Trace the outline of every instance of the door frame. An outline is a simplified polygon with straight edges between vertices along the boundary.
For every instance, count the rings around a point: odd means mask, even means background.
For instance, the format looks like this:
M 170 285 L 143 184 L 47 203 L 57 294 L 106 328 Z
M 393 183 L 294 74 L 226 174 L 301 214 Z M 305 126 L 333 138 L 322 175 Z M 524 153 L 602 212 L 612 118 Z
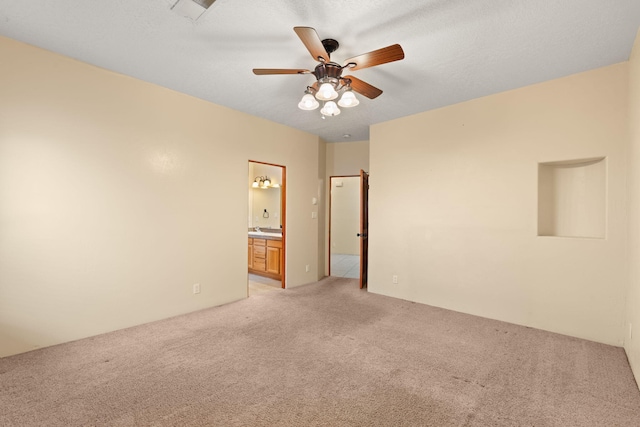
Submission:
M 281 207 L 282 237 L 282 243 L 280 263 L 281 279 L 281 286 L 284 290 L 286 287 L 286 218 L 286 194 L 287 184 L 286 186 L 287 179 L 286 166 L 278 164 L 271 163 L 248 159 L 248 163 L 253 163 L 266 165 L 270 166 L 279 167 L 282 169 L 281 195 Z
M 360 184 L 362 185 L 362 179 L 361 174 L 356 174 L 352 175 L 333 175 L 329 177 L 329 197 L 328 228 L 328 275 L 331 276 L 331 245 L 332 223 L 332 203 L 333 181 L 334 178 L 360 178 L 361 180 Z M 362 249 L 361 247 L 359 257 L 360 255 L 360 267 L 361 269 L 359 282 L 362 283 L 363 277 L 362 267 L 363 263 L 363 258 Z M 360 208 L 362 205 L 362 192 L 360 192 L 360 198 L 359 202 Z M 362 217 L 362 210 L 360 213 L 360 217 Z M 366 276 L 365 281 L 366 283 Z
M 360 224 L 358 236 L 360 240 L 360 268 L 359 289 L 368 288 L 368 208 L 369 174 L 361 169 L 360 174 Z

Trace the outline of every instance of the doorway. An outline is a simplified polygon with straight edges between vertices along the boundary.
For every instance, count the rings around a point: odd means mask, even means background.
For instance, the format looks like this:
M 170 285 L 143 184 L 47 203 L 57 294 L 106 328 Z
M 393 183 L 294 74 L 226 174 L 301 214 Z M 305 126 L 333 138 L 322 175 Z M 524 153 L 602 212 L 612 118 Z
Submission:
M 359 279 L 360 288 L 366 287 L 367 282 L 368 228 L 368 174 L 362 170 L 360 175 L 342 176 L 330 176 L 329 219 L 329 275 L 340 277 Z
M 335 176 L 330 178 L 330 211 L 329 246 L 330 250 L 329 257 L 329 270 L 330 276 L 353 278 L 359 278 L 360 268 L 360 257 L 359 240 L 357 236 L 359 228 L 359 176 Z
M 286 248 L 286 166 L 250 160 L 248 166 L 248 208 L 247 213 L 248 227 L 248 267 L 247 296 L 282 289 L 286 286 L 285 268 Z

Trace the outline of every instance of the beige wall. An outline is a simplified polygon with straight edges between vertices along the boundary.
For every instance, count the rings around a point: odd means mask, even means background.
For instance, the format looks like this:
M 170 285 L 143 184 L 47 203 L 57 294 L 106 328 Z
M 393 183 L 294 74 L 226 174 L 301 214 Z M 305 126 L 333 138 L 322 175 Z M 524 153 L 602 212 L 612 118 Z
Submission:
M 326 143 L 326 167 L 328 176 L 358 175 L 361 168 L 367 172 L 369 169 L 369 141 L 352 141 L 354 142 Z
M 247 161 L 253 160 L 286 165 L 288 182 L 287 285 L 294 286 L 314 281 L 324 272 L 324 254 L 317 252 L 320 245 L 318 221 L 311 218 L 311 198 L 321 195 L 317 179 L 325 174 L 318 162 L 321 141 L 315 136 L 88 65 L 7 39 L 0 38 L 0 249 L 0 357 L 147 322 L 244 298 L 247 294 L 246 247 L 247 187 Z M 202 292 L 194 296 L 191 286 L 199 282 Z
M 351 141 L 353 142 L 326 143 L 325 158 L 326 156 L 326 168 L 325 181 L 326 183 L 325 200 L 329 200 L 330 196 L 330 191 L 329 182 L 331 176 L 340 176 L 359 175 L 361 169 L 369 172 L 369 141 Z M 325 208 L 325 226 L 326 232 L 324 235 L 324 255 L 325 267 L 324 274 L 329 275 L 329 223 L 330 219 L 329 212 L 329 203 L 327 202 Z
M 369 291 L 615 345 L 622 345 L 626 287 L 625 260 L 626 219 L 625 214 L 625 154 L 627 138 L 627 62 L 371 126 L 370 168 Z M 537 237 L 537 163 L 592 158 L 607 157 L 607 227 L 605 239 Z M 392 284 L 392 275 L 398 275 L 398 284 Z
M 635 42 L 629 65 L 629 102 L 630 147 L 628 155 L 629 176 L 628 183 L 629 252 L 630 282 L 627 297 L 625 332 L 625 348 L 629 361 L 634 372 L 638 383 L 640 384 L 640 262 L 637 262 L 640 258 L 640 30 Z

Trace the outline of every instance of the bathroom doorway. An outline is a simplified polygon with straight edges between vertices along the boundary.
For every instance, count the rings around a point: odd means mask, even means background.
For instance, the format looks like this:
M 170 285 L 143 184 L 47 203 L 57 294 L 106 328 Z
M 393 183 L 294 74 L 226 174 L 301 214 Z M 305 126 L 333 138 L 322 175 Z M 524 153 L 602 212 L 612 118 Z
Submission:
M 286 284 L 285 270 L 286 246 L 286 166 L 250 160 L 248 164 L 248 208 L 247 212 L 248 226 L 248 269 L 247 292 L 248 296 L 285 288 Z

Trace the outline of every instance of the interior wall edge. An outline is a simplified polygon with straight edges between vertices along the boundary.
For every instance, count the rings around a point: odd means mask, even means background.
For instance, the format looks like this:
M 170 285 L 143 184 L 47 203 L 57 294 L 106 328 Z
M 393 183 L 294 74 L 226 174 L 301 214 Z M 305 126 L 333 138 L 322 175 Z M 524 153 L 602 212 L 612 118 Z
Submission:
M 624 348 L 636 381 L 640 386 L 640 266 L 637 261 L 640 257 L 640 199 L 638 195 L 640 190 L 640 30 L 639 28 L 629 61 L 629 112 L 628 119 L 629 139 L 627 159 L 628 169 L 627 191 L 628 205 L 628 242 L 627 246 L 628 274 L 628 283 L 626 303 L 626 313 L 623 331 L 625 337 L 624 342 Z

